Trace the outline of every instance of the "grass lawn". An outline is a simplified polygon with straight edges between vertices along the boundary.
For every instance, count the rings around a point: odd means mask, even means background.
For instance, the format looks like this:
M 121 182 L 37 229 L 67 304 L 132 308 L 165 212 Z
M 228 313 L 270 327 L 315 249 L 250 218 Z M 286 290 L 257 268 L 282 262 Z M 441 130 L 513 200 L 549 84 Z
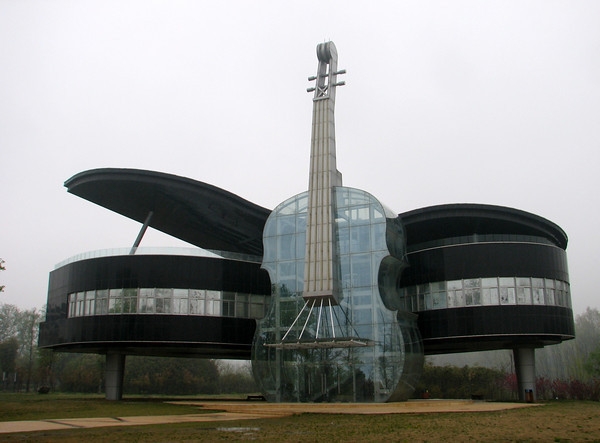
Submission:
M 198 408 L 180 405 L 176 405 L 165 403 L 165 398 L 147 398 L 141 399 L 131 398 L 121 402 L 108 401 L 104 399 L 104 395 L 62 394 L 55 394 L 41 395 L 36 393 L 28 394 L 10 394 L 0 393 L 0 421 L 14 421 L 48 419 L 98 417 L 103 417 L 186 414 L 200 413 Z
M 160 425 L 137 427 L 119 427 L 6 434 L 0 436 L 1 441 L 70 442 L 123 442 L 234 441 L 298 442 L 327 441 L 331 442 L 422 441 L 540 441 L 561 442 L 600 441 L 600 402 L 558 401 L 547 403 L 541 407 L 518 409 L 495 412 L 364 415 L 301 414 L 283 418 Z M 178 414 L 199 413 L 198 409 L 188 406 L 164 404 L 156 399 L 118 402 L 107 402 L 99 397 L 81 396 L 37 396 L 20 395 L 8 396 L 0 395 L 0 420 L 9 420 L 43 418 Z M 14 407 L 17 412 L 7 412 Z

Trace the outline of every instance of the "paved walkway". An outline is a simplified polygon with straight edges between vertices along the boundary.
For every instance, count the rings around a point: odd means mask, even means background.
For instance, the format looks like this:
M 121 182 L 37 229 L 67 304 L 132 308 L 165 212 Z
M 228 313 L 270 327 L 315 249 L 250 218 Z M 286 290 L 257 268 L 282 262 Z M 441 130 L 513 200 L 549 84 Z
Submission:
M 370 404 L 364 403 L 271 403 L 255 401 L 230 402 L 226 401 L 176 401 L 171 403 L 197 406 L 201 409 L 225 411 L 224 412 L 196 414 L 151 416 L 54 419 L 27 421 L 0 422 L 0 434 L 7 433 L 46 431 L 79 428 L 90 428 L 120 426 L 140 426 L 154 424 L 168 424 L 198 422 L 214 422 L 281 417 L 306 412 L 336 414 L 381 414 L 414 413 L 469 412 L 495 411 L 535 406 L 540 404 L 512 403 L 502 403 L 461 400 L 452 401 L 440 400 L 419 400 L 395 403 Z

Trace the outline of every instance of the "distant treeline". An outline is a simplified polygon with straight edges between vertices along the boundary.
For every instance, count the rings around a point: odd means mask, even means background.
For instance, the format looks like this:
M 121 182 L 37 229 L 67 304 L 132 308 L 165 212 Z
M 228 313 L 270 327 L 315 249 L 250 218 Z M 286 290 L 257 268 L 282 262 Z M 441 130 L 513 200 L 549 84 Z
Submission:
M 37 348 L 39 325 L 43 318 L 43 312 L 36 309 L 21 310 L 15 306 L 0 303 L 0 391 L 29 392 L 45 387 L 52 391 L 92 393 L 104 391 L 105 357 L 101 355 L 58 353 Z M 249 363 L 234 366 L 219 360 L 129 356 L 126 360 L 124 394 L 140 394 L 189 395 L 258 392 L 252 376 Z M 598 400 L 600 388 L 600 312 L 589 308 L 575 319 L 576 339 L 536 351 L 538 399 L 565 398 Z M 415 397 L 454 398 L 517 399 L 517 388 L 511 351 L 500 351 L 486 354 L 484 364 L 472 360 L 476 354 L 428 357 L 423 374 L 416 388 Z

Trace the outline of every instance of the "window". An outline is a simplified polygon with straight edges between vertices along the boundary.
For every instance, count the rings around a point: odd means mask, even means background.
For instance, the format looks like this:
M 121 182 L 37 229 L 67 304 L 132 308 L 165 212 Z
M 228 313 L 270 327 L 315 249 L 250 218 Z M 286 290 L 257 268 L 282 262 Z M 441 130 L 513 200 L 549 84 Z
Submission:
M 205 314 L 209 316 L 217 316 L 221 315 L 221 309 L 220 292 L 218 291 L 206 290 L 206 310 Z
M 95 315 L 104 315 L 108 314 L 108 297 L 109 291 L 105 289 L 103 290 L 96 290 L 96 306 Z
M 231 292 L 223 292 L 222 311 L 222 315 L 229 317 L 235 317 L 235 293 Z
M 190 290 L 190 298 L 189 300 L 190 314 L 201 315 L 205 315 L 205 305 L 204 307 L 205 299 L 205 291 L 201 290 Z
M 172 312 L 173 289 L 167 288 L 155 288 L 155 305 L 156 313 L 164 313 L 168 314 Z
M 173 314 L 188 314 L 188 309 L 189 291 L 186 289 L 173 289 Z
M 77 315 L 76 311 L 77 305 L 77 294 L 75 293 L 71 293 L 68 298 L 69 308 L 68 312 L 68 316 L 69 318 L 78 316 Z
M 250 295 L 249 316 L 247 317 L 258 319 L 264 317 L 265 312 L 264 303 L 264 297 L 259 295 Z
M 109 294 L 109 314 L 119 314 L 123 312 L 123 305 L 122 307 L 123 300 L 122 295 L 123 289 L 110 289 Z

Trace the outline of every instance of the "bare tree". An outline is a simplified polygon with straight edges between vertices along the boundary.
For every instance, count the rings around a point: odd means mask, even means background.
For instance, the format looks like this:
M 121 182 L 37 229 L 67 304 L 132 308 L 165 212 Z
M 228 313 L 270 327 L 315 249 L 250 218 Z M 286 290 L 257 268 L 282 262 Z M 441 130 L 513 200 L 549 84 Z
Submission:
M 4 265 L 5 261 L 1 258 L 0 259 L 0 271 L 4 271 L 6 269 Z M 3 292 L 5 287 L 4 285 L 0 285 L 0 292 Z

